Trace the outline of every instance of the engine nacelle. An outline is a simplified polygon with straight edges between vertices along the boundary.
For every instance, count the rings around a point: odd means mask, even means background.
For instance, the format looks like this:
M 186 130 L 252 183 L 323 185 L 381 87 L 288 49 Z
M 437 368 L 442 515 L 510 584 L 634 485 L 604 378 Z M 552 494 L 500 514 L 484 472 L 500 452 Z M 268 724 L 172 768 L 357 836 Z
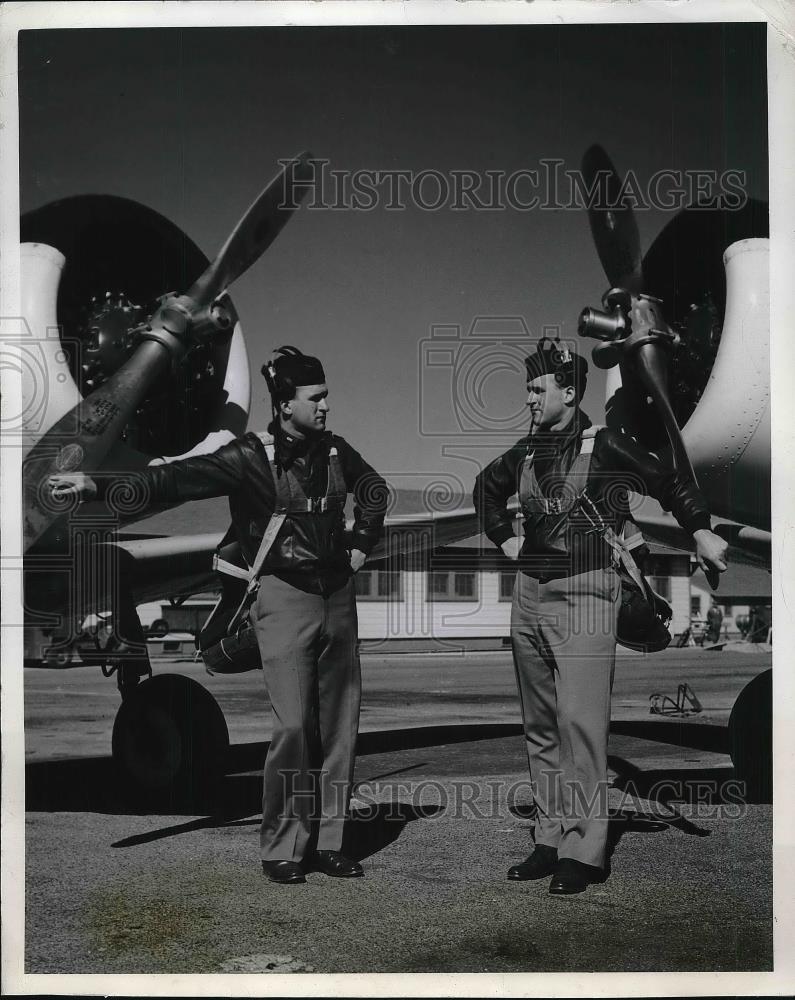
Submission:
M 109 196 L 80 196 L 53 203 L 22 218 L 21 278 L 23 313 L 32 343 L 22 370 L 25 444 L 28 450 L 51 426 L 123 364 L 135 348 L 134 330 L 153 310 L 161 294 L 186 288 L 207 267 L 207 258 L 174 224 L 152 210 L 128 200 Z M 179 367 L 151 389 L 102 468 L 132 469 L 183 455 L 209 453 L 245 430 L 250 404 L 250 373 L 242 331 L 229 302 L 233 320 L 229 335 L 192 349 Z
M 764 529 L 770 528 L 770 362 L 769 339 L 769 240 L 756 238 L 733 243 L 724 253 L 727 288 L 726 309 L 719 350 L 705 389 L 696 409 L 683 428 L 683 438 L 701 487 L 708 497 L 712 513 Z
M 672 372 L 669 393 L 690 461 L 713 514 L 767 531 L 770 527 L 769 239 L 754 236 L 731 243 L 722 255 L 725 272 L 725 310 L 723 282 L 717 283 L 708 247 L 704 249 L 705 262 L 689 270 L 679 261 L 679 282 L 660 266 L 661 250 L 653 247 L 655 257 L 647 279 L 650 288 L 656 293 L 659 276 L 668 278 L 667 294 L 677 291 L 680 299 L 674 303 L 673 316 L 681 331 L 681 342 L 672 356 Z M 660 416 L 633 379 L 630 383 L 622 365 L 609 370 L 606 388 L 606 404 L 609 424 L 612 413 L 618 415 L 617 423 L 651 449 L 670 461 Z M 714 360 L 704 350 L 704 316 L 718 344 Z M 666 231 L 659 242 L 665 251 L 671 252 L 672 237 Z M 698 254 L 691 241 L 687 253 Z

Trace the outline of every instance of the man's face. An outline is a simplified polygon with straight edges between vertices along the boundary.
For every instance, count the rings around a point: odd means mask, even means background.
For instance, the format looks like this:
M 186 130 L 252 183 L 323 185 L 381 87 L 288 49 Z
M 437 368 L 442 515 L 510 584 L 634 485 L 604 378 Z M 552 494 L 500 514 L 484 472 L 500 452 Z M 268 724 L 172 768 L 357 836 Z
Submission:
M 537 429 L 548 430 L 553 428 L 570 415 L 574 398 L 574 389 L 570 387 L 561 388 L 556 381 L 554 375 L 546 374 L 535 378 L 527 382 L 528 397 L 527 403 L 531 411 L 533 427 Z
M 296 387 L 295 397 L 282 405 L 282 410 L 287 418 L 287 423 L 294 430 L 303 435 L 321 432 L 325 430 L 327 413 L 329 412 L 329 406 L 327 401 L 328 389 L 326 383 Z

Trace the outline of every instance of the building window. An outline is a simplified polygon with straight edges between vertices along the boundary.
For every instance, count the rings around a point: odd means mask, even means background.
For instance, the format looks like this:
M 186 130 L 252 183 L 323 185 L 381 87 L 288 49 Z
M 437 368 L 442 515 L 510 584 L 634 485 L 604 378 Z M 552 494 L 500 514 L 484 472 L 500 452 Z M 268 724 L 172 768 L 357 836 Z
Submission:
M 477 574 L 473 572 L 458 572 L 454 571 L 442 572 L 428 572 L 427 595 L 427 601 L 476 601 L 478 597 L 478 587 Z
M 690 607 L 690 616 L 696 618 L 701 617 L 701 596 L 691 596 Z
M 655 576 L 649 576 L 649 583 L 652 590 L 669 603 L 671 599 L 671 584 L 670 577 L 666 576 Z
M 503 602 L 512 601 L 513 596 L 513 592 L 516 576 L 516 572 L 506 571 L 500 572 L 499 589 L 499 601 Z
M 358 600 L 367 601 L 396 602 L 402 601 L 402 575 L 400 571 L 369 570 L 360 570 L 354 577 L 355 592 Z

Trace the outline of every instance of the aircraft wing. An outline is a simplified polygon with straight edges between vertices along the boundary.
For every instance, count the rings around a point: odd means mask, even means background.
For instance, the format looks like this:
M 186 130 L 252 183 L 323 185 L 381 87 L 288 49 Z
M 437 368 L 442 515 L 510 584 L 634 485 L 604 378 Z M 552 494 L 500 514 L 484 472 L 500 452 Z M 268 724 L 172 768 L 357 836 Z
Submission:
M 224 533 L 217 532 L 189 535 L 154 536 L 132 532 L 121 532 L 116 541 L 104 543 L 102 547 L 116 549 L 125 571 L 131 580 L 135 604 L 172 597 L 188 595 L 217 586 L 217 578 L 212 568 L 212 557 Z M 478 533 L 479 523 L 473 507 L 460 510 L 387 516 L 384 531 L 368 561 L 378 561 L 391 556 L 420 554 Z
M 214 587 L 218 581 L 212 569 L 212 556 L 222 537 L 220 532 L 191 535 L 151 536 L 121 532 L 116 542 L 104 543 L 119 550 L 131 575 L 136 603 L 189 594 Z M 423 554 L 479 533 L 480 525 L 473 506 L 452 511 L 391 515 L 386 518 L 382 535 L 368 559 L 370 563 L 403 556 Z M 771 564 L 771 538 L 770 533 L 732 522 L 716 520 L 712 529 L 728 541 L 727 559 L 731 562 L 769 569 Z M 692 537 L 670 515 L 635 512 L 632 516 L 648 540 L 687 552 L 694 549 Z
M 400 555 L 417 555 L 477 534 L 482 530 L 473 506 L 456 510 L 387 516 L 382 535 L 367 561 L 375 561 Z
M 163 536 L 139 536 L 121 533 L 116 541 L 104 543 L 103 548 L 113 547 L 119 551 L 121 565 L 130 576 L 135 604 L 196 593 L 204 589 L 213 589 L 217 584 L 217 578 L 212 568 L 213 555 L 224 533 Z
M 729 544 L 726 561 L 749 565 L 769 570 L 771 566 L 771 536 L 769 532 L 724 520 L 713 520 L 713 531 L 725 539 Z M 673 517 L 662 515 L 651 515 L 633 512 L 633 520 L 638 524 L 647 540 L 685 551 L 694 551 L 694 544 L 691 535 L 680 526 Z

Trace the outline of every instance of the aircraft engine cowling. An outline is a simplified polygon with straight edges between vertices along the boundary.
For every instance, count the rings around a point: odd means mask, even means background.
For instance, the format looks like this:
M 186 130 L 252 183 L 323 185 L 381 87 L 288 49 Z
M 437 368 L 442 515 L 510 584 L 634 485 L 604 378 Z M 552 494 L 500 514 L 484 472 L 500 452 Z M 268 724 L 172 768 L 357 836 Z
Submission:
M 121 197 L 88 195 L 63 199 L 21 217 L 21 278 L 23 315 L 31 342 L 32 363 L 23 364 L 22 391 L 27 449 L 78 402 L 117 370 L 132 354 L 135 344 L 134 329 L 147 319 L 163 294 L 188 287 L 209 263 L 206 257 L 178 227 L 152 209 Z M 223 300 L 232 317 L 228 332 L 192 349 L 178 368 L 154 385 L 103 464 L 103 469 L 133 469 L 181 455 L 209 453 L 245 430 L 250 404 L 250 373 L 241 327 L 229 300 Z
M 711 513 L 765 529 L 770 527 L 770 463 L 769 240 L 757 238 L 742 240 L 731 245 L 724 254 L 727 288 L 726 312 L 717 356 L 706 386 L 694 412 L 683 428 L 683 438 L 701 487 L 710 500 Z
M 699 206 L 683 211 L 664 228 L 643 258 L 643 289 L 661 299 L 664 317 L 676 332 L 679 342 L 669 355 L 668 396 L 693 469 L 713 515 L 770 531 L 769 294 L 769 252 L 767 204 L 750 199 L 742 210 L 734 212 Z M 631 367 L 623 362 L 608 372 L 606 399 L 607 423 L 625 430 L 665 461 L 670 461 L 668 438 L 660 416 Z

